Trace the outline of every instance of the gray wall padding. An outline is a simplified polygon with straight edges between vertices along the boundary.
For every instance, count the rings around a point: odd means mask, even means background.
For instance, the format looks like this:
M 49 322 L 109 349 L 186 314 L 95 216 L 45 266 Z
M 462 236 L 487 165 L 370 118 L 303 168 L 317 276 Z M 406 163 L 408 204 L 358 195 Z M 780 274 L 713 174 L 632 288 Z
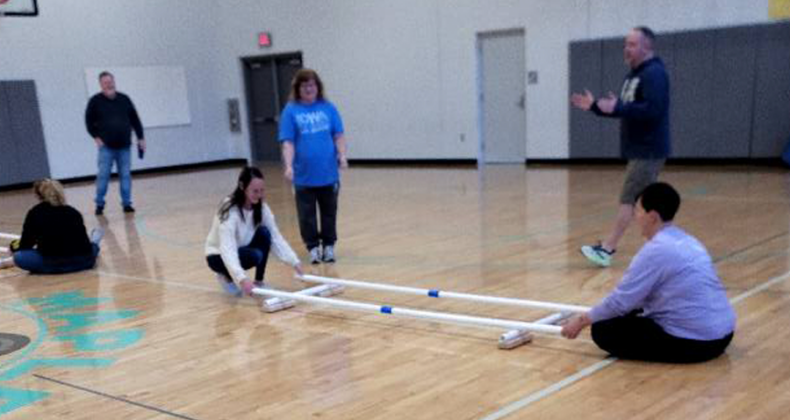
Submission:
M 34 81 L 0 81 L 0 186 L 30 182 L 49 176 L 49 168 L 36 90 Z
M 664 60 L 670 75 L 672 158 L 754 158 L 779 157 L 790 135 L 790 45 L 790 22 L 771 24 L 733 27 L 659 34 L 656 53 Z M 622 58 L 623 38 L 574 42 L 570 44 L 570 84 L 572 92 L 580 91 L 586 86 L 597 95 L 604 95 L 610 90 L 616 93 L 627 70 Z M 571 109 L 570 126 L 570 158 L 602 158 L 619 157 L 617 146 L 618 127 L 606 118 L 593 134 L 592 114 Z M 600 82 L 594 79 L 600 70 Z M 597 47 L 602 53 L 596 57 Z
M 785 145 L 790 139 L 790 23 L 767 26 L 760 31 L 756 57 L 756 75 L 751 152 L 752 157 L 774 157 L 780 155 Z

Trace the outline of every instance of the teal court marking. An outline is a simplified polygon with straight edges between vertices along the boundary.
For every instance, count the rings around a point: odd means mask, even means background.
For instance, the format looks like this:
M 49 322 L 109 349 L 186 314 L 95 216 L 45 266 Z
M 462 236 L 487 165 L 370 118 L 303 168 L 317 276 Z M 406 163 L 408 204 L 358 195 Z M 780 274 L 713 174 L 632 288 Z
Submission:
M 483 418 L 482 420 L 497 420 L 509 415 L 547 397 L 551 396 L 573 384 L 602 370 L 619 360 L 615 358 L 608 358 L 597 362 L 547 387 L 503 407 L 497 411 Z M 196 290 L 220 293 L 222 292 L 214 288 L 203 287 L 191 284 L 165 281 L 158 281 L 154 279 L 131 276 L 108 272 L 98 272 L 101 274 L 156 284 L 164 284 Z M 772 279 L 745 292 L 731 299 L 732 304 L 736 304 L 754 295 L 784 281 L 790 277 L 790 271 L 781 276 Z M 726 259 L 767 242 L 788 234 L 782 233 L 754 243 L 734 253 L 728 254 L 718 260 Z
M 696 186 L 696 187 L 689 189 L 686 193 L 687 195 L 694 196 L 705 196 L 709 194 L 708 188 L 705 186 Z
M 182 241 L 176 240 L 168 236 L 159 234 L 148 228 L 147 223 L 147 218 L 148 214 L 137 214 L 134 220 L 135 227 L 140 235 L 150 238 L 157 241 L 162 242 L 175 247 L 186 248 L 194 248 L 202 246 L 203 241 L 196 242 L 192 241 Z M 206 234 L 209 232 L 206 229 Z
M 506 406 L 483 419 L 492 420 L 501 418 L 526 407 L 571 385 L 605 368 L 615 362 L 617 358 L 607 358 L 592 365 L 544 389 Z M 557 224 L 549 228 L 523 235 L 500 235 L 500 242 L 527 240 L 533 237 L 552 233 L 575 226 L 581 223 L 603 219 L 607 213 L 602 211 L 596 214 L 586 215 L 580 220 L 576 220 L 563 224 Z M 790 272 L 760 285 L 730 300 L 735 304 L 749 297 L 784 281 L 785 281 Z M 175 246 L 188 247 L 193 247 L 198 245 L 176 241 L 164 236 L 155 234 L 147 229 L 144 219 L 136 226 L 148 236 L 152 237 Z M 720 257 L 716 258 L 716 262 L 722 261 L 744 252 L 761 244 L 789 234 L 785 232 Z M 698 197 L 709 195 L 709 190 L 703 186 L 698 186 L 686 191 L 687 195 Z M 163 282 L 109 273 L 104 273 L 110 275 L 137 280 L 147 281 L 161 285 Z M 164 283 L 200 290 L 209 290 L 206 288 L 196 287 L 178 283 L 166 282 Z M 357 258 L 355 262 L 364 264 L 365 258 Z M 376 259 L 368 259 L 369 262 Z
M 31 405 L 52 395 L 51 392 L 32 389 L 22 389 L 6 386 L 6 382 L 22 377 L 37 369 L 49 367 L 70 368 L 91 368 L 108 367 L 115 363 L 115 358 L 95 357 L 95 351 L 109 351 L 127 348 L 141 340 L 144 334 L 143 329 L 121 328 L 97 331 L 91 331 L 90 327 L 111 323 L 115 321 L 136 317 L 141 311 L 127 310 L 101 310 L 92 308 L 112 301 L 112 298 L 102 298 L 86 297 L 81 289 L 63 292 L 56 292 L 45 296 L 0 303 L 0 310 L 15 313 L 31 320 L 36 328 L 35 336 L 29 344 L 0 365 L 0 415 Z M 72 341 L 76 350 L 80 352 L 88 352 L 92 357 L 55 357 L 39 356 L 35 354 L 46 340 L 64 341 Z M 62 321 L 67 323 L 53 329 L 49 328 L 47 321 Z M 69 334 L 60 334 L 56 332 L 69 332 Z
M 11 306 L 7 304 L 0 304 L 0 308 L 13 312 L 15 312 L 32 320 L 36 325 L 38 330 L 35 338 L 22 350 L 12 358 L 0 364 L 0 371 L 1 371 L 27 357 L 31 353 L 35 351 L 43 342 L 48 335 L 48 328 L 44 320 L 34 313 L 25 310 L 19 307 L 22 303 L 18 303 Z

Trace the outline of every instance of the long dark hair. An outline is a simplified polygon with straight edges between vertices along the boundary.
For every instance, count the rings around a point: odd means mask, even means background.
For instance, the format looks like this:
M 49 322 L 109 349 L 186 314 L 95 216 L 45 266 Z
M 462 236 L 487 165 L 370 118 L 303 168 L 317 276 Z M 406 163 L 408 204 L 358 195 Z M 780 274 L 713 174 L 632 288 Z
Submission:
M 241 210 L 246 200 L 245 191 L 253 179 L 257 178 L 263 180 L 264 176 L 258 168 L 248 166 L 242 169 L 239 175 L 237 184 L 235 190 L 228 196 L 229 200 L 226 201 L 221 205 L 218 213 L 221 221 L 227 220 L 230 209 L 235 205 L 239 208 L 242 219 L 245 217 Z M 263 199 L 257 203 L 253 205 L 253 219 L 255 227 L 261 224 L 262 218 L 262 211 Z

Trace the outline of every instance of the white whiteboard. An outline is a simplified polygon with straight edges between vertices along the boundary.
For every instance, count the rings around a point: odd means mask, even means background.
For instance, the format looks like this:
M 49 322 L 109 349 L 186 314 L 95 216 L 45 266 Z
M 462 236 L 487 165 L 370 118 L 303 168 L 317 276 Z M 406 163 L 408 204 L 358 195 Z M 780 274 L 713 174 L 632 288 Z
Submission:
M 129 96 L 133 102 L 144 127 L 157 127 L 181 125 L 187 125 L 191 122 L 184 67 L 178 66 L 142 66 L 140 67 L 117 67 L 85 68 L 85 76 L 88 98 L 101 91 L 98 78 L 99 74 L 104 71 L 108 71 L 114 75 L 117 90 Z

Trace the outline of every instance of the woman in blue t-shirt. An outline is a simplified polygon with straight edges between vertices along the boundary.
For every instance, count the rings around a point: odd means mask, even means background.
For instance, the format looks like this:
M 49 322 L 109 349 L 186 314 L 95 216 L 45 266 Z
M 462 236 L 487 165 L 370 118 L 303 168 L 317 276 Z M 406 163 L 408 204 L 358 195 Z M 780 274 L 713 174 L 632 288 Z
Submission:
M 289 101 L 282 113 L 279 128 L 279 140 L 282 146 L 285 177 L 293 182 L 301 235 L 309 253 L 311 263 L 316 264 L 322 261 L 330 263 L 335 261 L 337 203 L 339 188 L 339 169 L 348 167 L 343 122 L 335 106 L 325 99 L 323 85 L 317 73 L 309 69 L 300 69 L 292 80 Z M 316 213 L 320 212 L 320 228 Z

